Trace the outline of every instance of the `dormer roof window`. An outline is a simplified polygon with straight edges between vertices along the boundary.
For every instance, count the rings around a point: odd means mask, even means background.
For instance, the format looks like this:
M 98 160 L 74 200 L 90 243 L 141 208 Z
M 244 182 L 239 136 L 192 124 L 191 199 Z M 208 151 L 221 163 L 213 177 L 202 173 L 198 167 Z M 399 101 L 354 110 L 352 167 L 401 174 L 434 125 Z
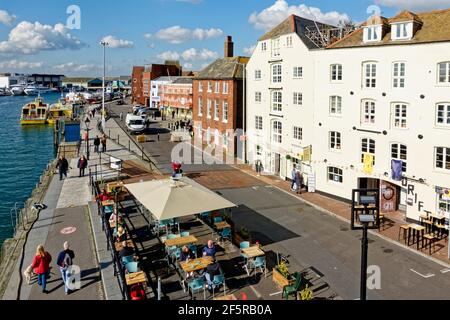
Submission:
M 403 11 L 390 20 L 391 28 L 391 40 L 411 40 L 414 36 L 417 30 L 419 30 L 423 24 L 420 18 L 415 14 L 409 11 Z
M 370 18 L 369 18 L 367 22 L 365 24 L 363 30 L 363 41 L 366 42 L 377 42 L 381 41 L 386 33 L 387 19 L 383 17 L 378 16 L 374 16 Z

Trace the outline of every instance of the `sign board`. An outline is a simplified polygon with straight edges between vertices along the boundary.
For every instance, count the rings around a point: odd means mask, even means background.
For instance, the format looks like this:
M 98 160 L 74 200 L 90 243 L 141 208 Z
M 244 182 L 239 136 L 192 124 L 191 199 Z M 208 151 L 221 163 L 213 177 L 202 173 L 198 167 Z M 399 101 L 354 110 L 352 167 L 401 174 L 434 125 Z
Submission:
M 308 192 L 314 193 L 316 190 L 316 178 L 314 173 L 310 173 L 312 174 L 308 174 L 307 178 Z
M 311 162 L 312 148 L 310 145 L 309 147 L 305 148 L 303 152 L 303 155 L 302 160 L 306 162 Z
M 120 170 L 118 171 L 122 170 L 122 160 L 112 157 L 110 157 L 110 168 L 116 170 Z

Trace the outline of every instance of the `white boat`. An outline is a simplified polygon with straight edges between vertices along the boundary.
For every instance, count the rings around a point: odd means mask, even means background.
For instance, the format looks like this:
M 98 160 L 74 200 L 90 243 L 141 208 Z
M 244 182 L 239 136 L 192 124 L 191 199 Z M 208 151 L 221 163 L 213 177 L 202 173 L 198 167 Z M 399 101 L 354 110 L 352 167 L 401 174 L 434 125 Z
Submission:
M 17 96 L 24 95 L 25 93 L 24 88 L 25 90 L 25 85 L 21 84 L 17 84 L 19 85 L 11 85 L 9 89 L 10 89 L 10 91 L 13 96 Z
M 49 92 L 50 89 L 47 87 L 40 85 L 30 84 L 26 86 L 24 90 L 25 94 L 29 96 L 36 96 L 40 94 L 44 94 L 48 92 Z

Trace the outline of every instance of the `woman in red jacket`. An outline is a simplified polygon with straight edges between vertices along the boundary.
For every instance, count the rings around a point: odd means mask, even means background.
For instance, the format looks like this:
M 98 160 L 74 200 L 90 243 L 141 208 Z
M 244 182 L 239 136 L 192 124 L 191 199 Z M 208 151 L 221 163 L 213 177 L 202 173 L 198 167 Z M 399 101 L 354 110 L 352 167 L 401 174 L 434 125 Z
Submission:
M 47 293 L 46 288 L 46 283 L 47 279 L 50 269 L 50 264 L 52 260 L 52 258 L 50 254 L 43 249 L 45 248 L 41 245 L 40 244 L 37 248 L 36 256 L 34 258 L 31 266 L 35 271 L 35 272 L 38 276 L 38 285 L 43 287 L 42 288 L 42 293 Z

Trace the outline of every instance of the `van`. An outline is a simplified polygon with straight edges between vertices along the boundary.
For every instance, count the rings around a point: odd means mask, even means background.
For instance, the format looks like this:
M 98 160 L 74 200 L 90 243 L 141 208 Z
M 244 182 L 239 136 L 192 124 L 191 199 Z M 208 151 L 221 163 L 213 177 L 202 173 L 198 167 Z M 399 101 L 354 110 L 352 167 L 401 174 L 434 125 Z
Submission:
M 131 114 L 127 114 L 125 123 L 127 128 L 130 133 L 142 133 L 145 129 L 145 123 L 142 117 Z

